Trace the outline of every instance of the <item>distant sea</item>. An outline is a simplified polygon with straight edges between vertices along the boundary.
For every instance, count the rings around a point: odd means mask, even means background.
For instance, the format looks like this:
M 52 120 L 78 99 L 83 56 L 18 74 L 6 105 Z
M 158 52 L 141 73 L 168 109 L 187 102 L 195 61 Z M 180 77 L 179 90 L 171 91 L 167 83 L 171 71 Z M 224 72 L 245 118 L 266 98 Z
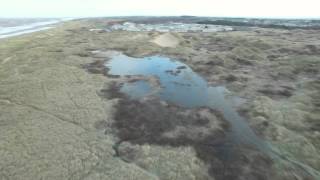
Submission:
M 0 39 L 5 38 L 6 38 L 20 35 L 48 29 L 55 27 L 53 25 L 64 21 L 71 20 L 70 18 L 52 19 L 24 19 L 18 18 L 20 19 L 9 18 L 5 18 L 1 19 L 0 17 Z

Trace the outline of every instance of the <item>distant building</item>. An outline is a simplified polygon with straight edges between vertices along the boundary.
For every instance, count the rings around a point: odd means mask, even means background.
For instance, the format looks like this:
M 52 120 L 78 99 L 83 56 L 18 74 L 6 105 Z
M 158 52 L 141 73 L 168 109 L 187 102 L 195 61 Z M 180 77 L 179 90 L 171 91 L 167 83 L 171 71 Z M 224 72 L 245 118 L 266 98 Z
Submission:
M 128 22 L 126 22 L 122 24 L 116 24 L 112 25 L 110 29 L 113 30 L 135 31 L 145 31 L 150 32 L 148 31 L 168 32 L 211 32 L 228 31 L 232 31 L 233 29 L 232 27 L 226 26 L 211 25 L 201 24 L 191 24 L 177 23 L 157 24 L 139 24 Z

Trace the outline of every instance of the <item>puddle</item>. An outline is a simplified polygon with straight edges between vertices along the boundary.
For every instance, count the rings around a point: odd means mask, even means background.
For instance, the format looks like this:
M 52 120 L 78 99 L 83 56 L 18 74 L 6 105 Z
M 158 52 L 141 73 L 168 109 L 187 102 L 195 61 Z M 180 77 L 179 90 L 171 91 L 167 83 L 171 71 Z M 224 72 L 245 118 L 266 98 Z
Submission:
M 130 96 L 136 98 L 134 99 L 139 99 L 145 97 L 147 95 L 152 93 L 152 86 L 146 81 L 136 81 L 138 82 L 130 83 L 125 83 L 120 90 L 120 92 L 127 94 L 131 93 L 130 94 Z
M 265 143 L 257 137 L 253 131 L 246 122 L 237 112 L 234 108 L 234 104 L 238 103 L 242 100 L 239 98 L 232 97 L 226 88 L 222 86 L 211 87 L 206 81 L 185 64 L 169 58 L 161 56 L 154 56 L 142 58 L 133 58 L 122 54 L 111 57 L 113 58 L 104 65 L 110 69 L 108 73 L 111 75 L 125 76 L 129 75 L 134 76 L 153 76 L 158 78 L 161 88 L 157 91 L 153 93 L 153 87 L 147 81 L 143 80 L 131 82 L 127 82 L 121 87 L 120 91 L 128 95 L 132 99 L 138 99 L 151 94 L 163 100 L 179 106 L 188 108 L 205 107 L 209 107 L 217 110 L 223 113 L 224 118 L 231 124 L 231 129 L 228 135 L 228 139 L 233 145 L 238 144 L 253 145 L 257 148 L 264 151 L 266 147 Z

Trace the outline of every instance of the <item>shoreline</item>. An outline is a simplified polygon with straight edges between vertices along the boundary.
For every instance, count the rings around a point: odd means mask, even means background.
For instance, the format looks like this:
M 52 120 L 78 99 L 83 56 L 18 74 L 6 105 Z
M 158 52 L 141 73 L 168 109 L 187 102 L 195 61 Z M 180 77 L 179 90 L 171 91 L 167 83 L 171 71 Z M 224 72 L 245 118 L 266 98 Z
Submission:
M 49 29 L 54 28 L 54 24 L 55 25 L 66 21 L 73 20 L 69 18 L 64 18 L 60 19 L 54 19 L 46 21 L 35 22 L 28 24 L 24 24 L 17 26 L 15 26 L 1 27 L 1 23 L 0 26 L 0 39 L 3 39 L 21 35 L 40 31 Z

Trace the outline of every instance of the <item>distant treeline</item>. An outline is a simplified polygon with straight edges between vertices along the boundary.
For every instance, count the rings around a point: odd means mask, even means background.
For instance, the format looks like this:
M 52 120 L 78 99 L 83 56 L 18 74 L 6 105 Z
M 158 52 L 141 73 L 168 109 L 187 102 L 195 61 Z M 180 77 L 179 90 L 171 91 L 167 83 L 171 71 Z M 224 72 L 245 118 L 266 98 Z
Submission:
M 243 22 L 239 21 L 221 20 L 206 20 L 197 22 L 199 24 L 208 24 L 217 25 L 232 26 L 251 27 L 271 28 L 282 29 L 320 29 L 320 24 L 318 20 L 313 20 L 310 22 L 315 23 L 317 24 L 315 25 L 309 25 L 305 26 L 293 25 L 291 26 L 279 24 L 272 24 L 270 23 L 266 24 L 254 22 Z

